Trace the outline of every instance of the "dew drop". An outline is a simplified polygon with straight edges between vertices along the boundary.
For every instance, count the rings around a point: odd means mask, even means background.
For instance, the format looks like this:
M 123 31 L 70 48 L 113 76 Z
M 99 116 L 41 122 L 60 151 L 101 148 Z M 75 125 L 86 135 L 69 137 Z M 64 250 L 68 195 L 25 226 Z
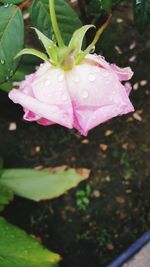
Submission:
M 1 59 L 0 61 L 2 65 L 5 64 L 5 60 Z
M 102 77 L 108 77 L 109 76 L 109 72 L 108 71 L 104 71 L 102 75 L 104 76 Z
M 82 96 L 84 99 L 88 98 L 89 94 L 88 91 L 84 91 L 82 95 Z
M 64 74 L 60 74 L 58 77 L 58 81 L 61 82 L 64 80 Z
M 95 51 L 95 46 L 93 46 L 90 52 L 90 53 L 94 53 Z
M 90 82 L 94 82 L 96 78 L 93 74 L 90 74 L 88 78 Z
M 50 85 L 50 80 L 46 80 L 44 84 L 46 87 Z

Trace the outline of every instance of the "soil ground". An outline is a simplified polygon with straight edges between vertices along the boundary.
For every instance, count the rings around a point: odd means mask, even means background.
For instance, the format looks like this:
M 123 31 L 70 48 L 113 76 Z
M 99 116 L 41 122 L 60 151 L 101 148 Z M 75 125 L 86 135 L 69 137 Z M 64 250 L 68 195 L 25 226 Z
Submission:
M 5 93 L 0 92 L 0 150 L 4 160 L 4 166 L 8 168 L 22 167 L 53 166 L 67 165 L 71 167 L 89 168 L 91 172 L 90 178 L 85 182 L 81 183 L 79 187 L 70 191 L 63 196 L 55 200 L 36 203 L 18 197 L 5 209 L 4 216 L 12 223 L 39 237 L 44 245 L 52 250 L 61 254 L 63 258 L 61 267 L 104 267 L 139 237 L 150 228 L 150 164 L 150 78 L 149 74 L 150 64 L 150 40 L 146 31 L 142 36 L 138 33 L 133 24 L 129 6 L 120 5 L 114 15 L 109 38 L 105 38 L 105 45 L 100 49 L 108 61 L 115 62 L 121 66 L 126 66 L 130 65 L 135 73 L 132 82 L 134 89 L 131 94 L 131 99 L 136 109 L 136 113 L 114 119 L 96 128 L 90 132 L 87 138 L 80 136 L 75 130 L 70 131 L 60 126 L 42 127 L 36 124 L 22 121 L 22 109 L 9 101 Z M 17 130 L 10 131 L 9 126 L 11 122 L 16 122 Z M 129 46 L 136 41 L 136 47 L 130 50 Z

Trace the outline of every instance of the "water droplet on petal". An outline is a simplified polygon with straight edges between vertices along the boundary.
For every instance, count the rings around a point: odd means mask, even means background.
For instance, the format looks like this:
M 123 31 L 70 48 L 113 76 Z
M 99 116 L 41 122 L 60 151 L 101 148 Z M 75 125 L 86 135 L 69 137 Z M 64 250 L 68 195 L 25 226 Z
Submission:
M 108 77 L 109 76 L 109 72 L 107 71 L 103 71 L 103 75 L 102 73 L 103 77 Z
M 50 80 L 46 80 L 44 84 L 46 87 L 50 85 Z
M 5 64 L 5 60 L 1 59 L 0 61 L 2 65 Z
M 94 82 L 96 78 L 93 74 L 90 74 L 88 78 L 90 82 Z
M 88 91 L 84 91 L 82 95 L 82 96 L 84 99 L 88 98 L 89 94 Z
M 62 82 L 64 79 L 64 74 L 59 74 L 58 79 L 59 82 Z

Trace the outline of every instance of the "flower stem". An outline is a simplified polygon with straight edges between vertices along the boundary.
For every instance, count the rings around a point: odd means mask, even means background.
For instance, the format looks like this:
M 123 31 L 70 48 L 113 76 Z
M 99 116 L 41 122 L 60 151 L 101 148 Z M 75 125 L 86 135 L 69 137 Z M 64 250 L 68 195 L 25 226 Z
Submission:
M 50 16 L 52 25 L 55 35 L 56 39 L 58 43 L 59 47 L 63 47 L 65 46 L 62 38 L 61 35 L 58 25 L 56 17 L 55 9 L 54 0 L 49 0 Z

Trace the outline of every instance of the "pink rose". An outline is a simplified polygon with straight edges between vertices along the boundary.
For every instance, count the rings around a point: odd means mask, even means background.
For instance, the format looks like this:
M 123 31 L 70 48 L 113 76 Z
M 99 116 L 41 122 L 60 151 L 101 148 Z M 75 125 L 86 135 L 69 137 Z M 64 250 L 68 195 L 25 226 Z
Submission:
M 130 101 L 128 96 L 131 89 L 129 86 L 125 86 L 120 82 L 130 80 L 133 74 L 133 73 L 129 67 L 125 68 L 120 68 L 113 64 L 109 64 L 100 56 L 88 54 L 82 64 L 74 66 L 71 70 L 67 71 L 54 67 L 48 63 L 41 64 L 39 68 L 35 73 L 28 76 L 26 78 L 20 85 L 20 89 L 12 89 L 9 94 L 10 99 L 15 103 L 22 105 L 25 113 L 23 117 L 25 120 L 34 121 L 42 125 L 46 125 L 59 124 L 68 128 L 75 128 L 84 135 L 87 135 L 89 130 L 106 121 L 116 116 L 125 114 L 129 112 L 133 112 L 134 108 Z

